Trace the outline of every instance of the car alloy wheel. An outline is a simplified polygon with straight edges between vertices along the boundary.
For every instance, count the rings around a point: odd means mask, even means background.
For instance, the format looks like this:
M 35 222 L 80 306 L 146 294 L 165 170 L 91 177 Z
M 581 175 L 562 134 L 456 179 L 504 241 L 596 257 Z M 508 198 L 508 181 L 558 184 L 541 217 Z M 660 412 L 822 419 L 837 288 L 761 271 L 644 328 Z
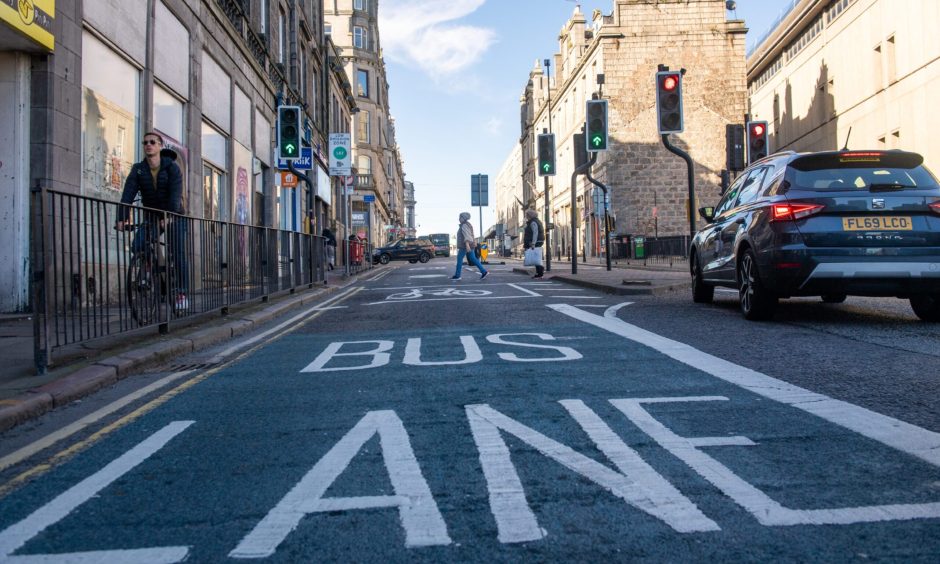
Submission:
M 692 273 L 692 292 L 693 302 L 698 303 L 712 303 L 714 296 L 714 287 L 705 283 L 702 274 L 700 263 L 696 252 L 691 262 L 692 266 L 691 275 Z
M 910 303 L 912 308 L 915 313 L 921 320 L 931 322 L 940 322 L 940 293 L 925 295 L 910 297 Z
M 384 265 L 389 263 L 390 259 L 389 255 L 385 253 L 383 253 L 379 258 L 379 262 Z
M 430 260 L 431 256 L 427 253 L 423 253 L 419 256 L 418 260 L 422 263 L 426 263 Z
M 748 248 L 744 253 L 739 266 L 738 276 L 740 307 L 745 318 L 749 320 L 766 320 L 772 318 L 778 299 L 769 292 L 763 285 L 759 277 L 755 254 Z

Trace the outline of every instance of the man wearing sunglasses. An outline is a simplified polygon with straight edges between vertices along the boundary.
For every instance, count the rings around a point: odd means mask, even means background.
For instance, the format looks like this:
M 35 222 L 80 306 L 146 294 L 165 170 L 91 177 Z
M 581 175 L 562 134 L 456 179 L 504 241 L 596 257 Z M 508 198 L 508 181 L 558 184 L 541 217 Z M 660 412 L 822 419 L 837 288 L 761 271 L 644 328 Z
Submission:
M 162 136 L 154 132 L 147 132 L 143 138 L 143 149 L 145 158 L 132 166 L 125 182 L 121 199 L 121 204 L 133 204 L 139 193 L 143 207 L 182 215 L 184 212 L 182 204 L 182 175 L 180 167 L 176 162 L 176 152 L 163 148 L 164 142 Z M 186 224 L 184 219 L 169 216 L 169 249 L 173 256 L 175 272 L 171 273 L 172 287 L 176 293 L 175 302 L 177 310 L 185 310 L 189 308 L 187 295 L 188 283 L 188 266 L 185 252 Z M 154 227 L 151 233 L 143 233 L 143 226 L 138 226 L 133 245 L 134 252 L 140 252 L 148 238 L 157 235 Z M 122 231 L 128 224 L 130 208 L 121 205 L 116 228 Z M 164 226 L 162 217 L 154 221 L 144 221 L 162 230 Z M 144 211 L 144 217 L 151 215 Z

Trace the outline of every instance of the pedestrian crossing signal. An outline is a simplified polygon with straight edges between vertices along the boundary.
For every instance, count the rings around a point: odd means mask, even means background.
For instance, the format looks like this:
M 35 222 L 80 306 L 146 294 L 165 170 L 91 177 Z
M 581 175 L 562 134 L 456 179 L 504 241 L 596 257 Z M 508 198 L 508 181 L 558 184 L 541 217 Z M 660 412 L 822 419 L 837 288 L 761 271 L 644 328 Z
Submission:
M 608 150 L 608 100 L 590 100 L 586 102 L 586 123 L 587 121 L 586 145 L 587 151 L 594 152 Z
M 554 134 L 539 134 L 537 140 L 538 170 L 538 176 L 554 176 L 556 172 L 555 138 Z

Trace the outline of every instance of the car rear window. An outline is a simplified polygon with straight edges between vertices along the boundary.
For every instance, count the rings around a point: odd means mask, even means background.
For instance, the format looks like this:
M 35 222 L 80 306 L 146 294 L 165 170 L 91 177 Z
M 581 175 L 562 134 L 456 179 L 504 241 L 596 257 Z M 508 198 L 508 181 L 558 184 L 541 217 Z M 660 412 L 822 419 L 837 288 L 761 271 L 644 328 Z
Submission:
M 854 190 L 877 191 L 881 190 L 890 191 L 910 189 L 938 188 L 937 180 L 933 176 L 922 164 L 922 157 L 914 153 L 896 152 L 843 152 L 809 155 L 795 159 L 788 166 L 795 171 L 790 180 L 794 186 L 800 189 L 818 191 L 839 191 Z

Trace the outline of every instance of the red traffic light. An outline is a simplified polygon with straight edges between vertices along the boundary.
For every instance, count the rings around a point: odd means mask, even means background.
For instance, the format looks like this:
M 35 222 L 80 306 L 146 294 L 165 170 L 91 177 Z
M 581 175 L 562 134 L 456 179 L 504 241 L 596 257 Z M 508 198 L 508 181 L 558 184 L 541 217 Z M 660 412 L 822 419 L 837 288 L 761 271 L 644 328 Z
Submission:
M 675 74 L 668 74 L 663 76 L 662 81 L 662 88 L 666 91 L 672 92 L 678 87 L 679 83 L 679 75 Z
M 764 135 L 765 131 L 765 125 L 762 123 L 756 123 L 752 125 L 751 132 L 752 136 L 758 137 Z

